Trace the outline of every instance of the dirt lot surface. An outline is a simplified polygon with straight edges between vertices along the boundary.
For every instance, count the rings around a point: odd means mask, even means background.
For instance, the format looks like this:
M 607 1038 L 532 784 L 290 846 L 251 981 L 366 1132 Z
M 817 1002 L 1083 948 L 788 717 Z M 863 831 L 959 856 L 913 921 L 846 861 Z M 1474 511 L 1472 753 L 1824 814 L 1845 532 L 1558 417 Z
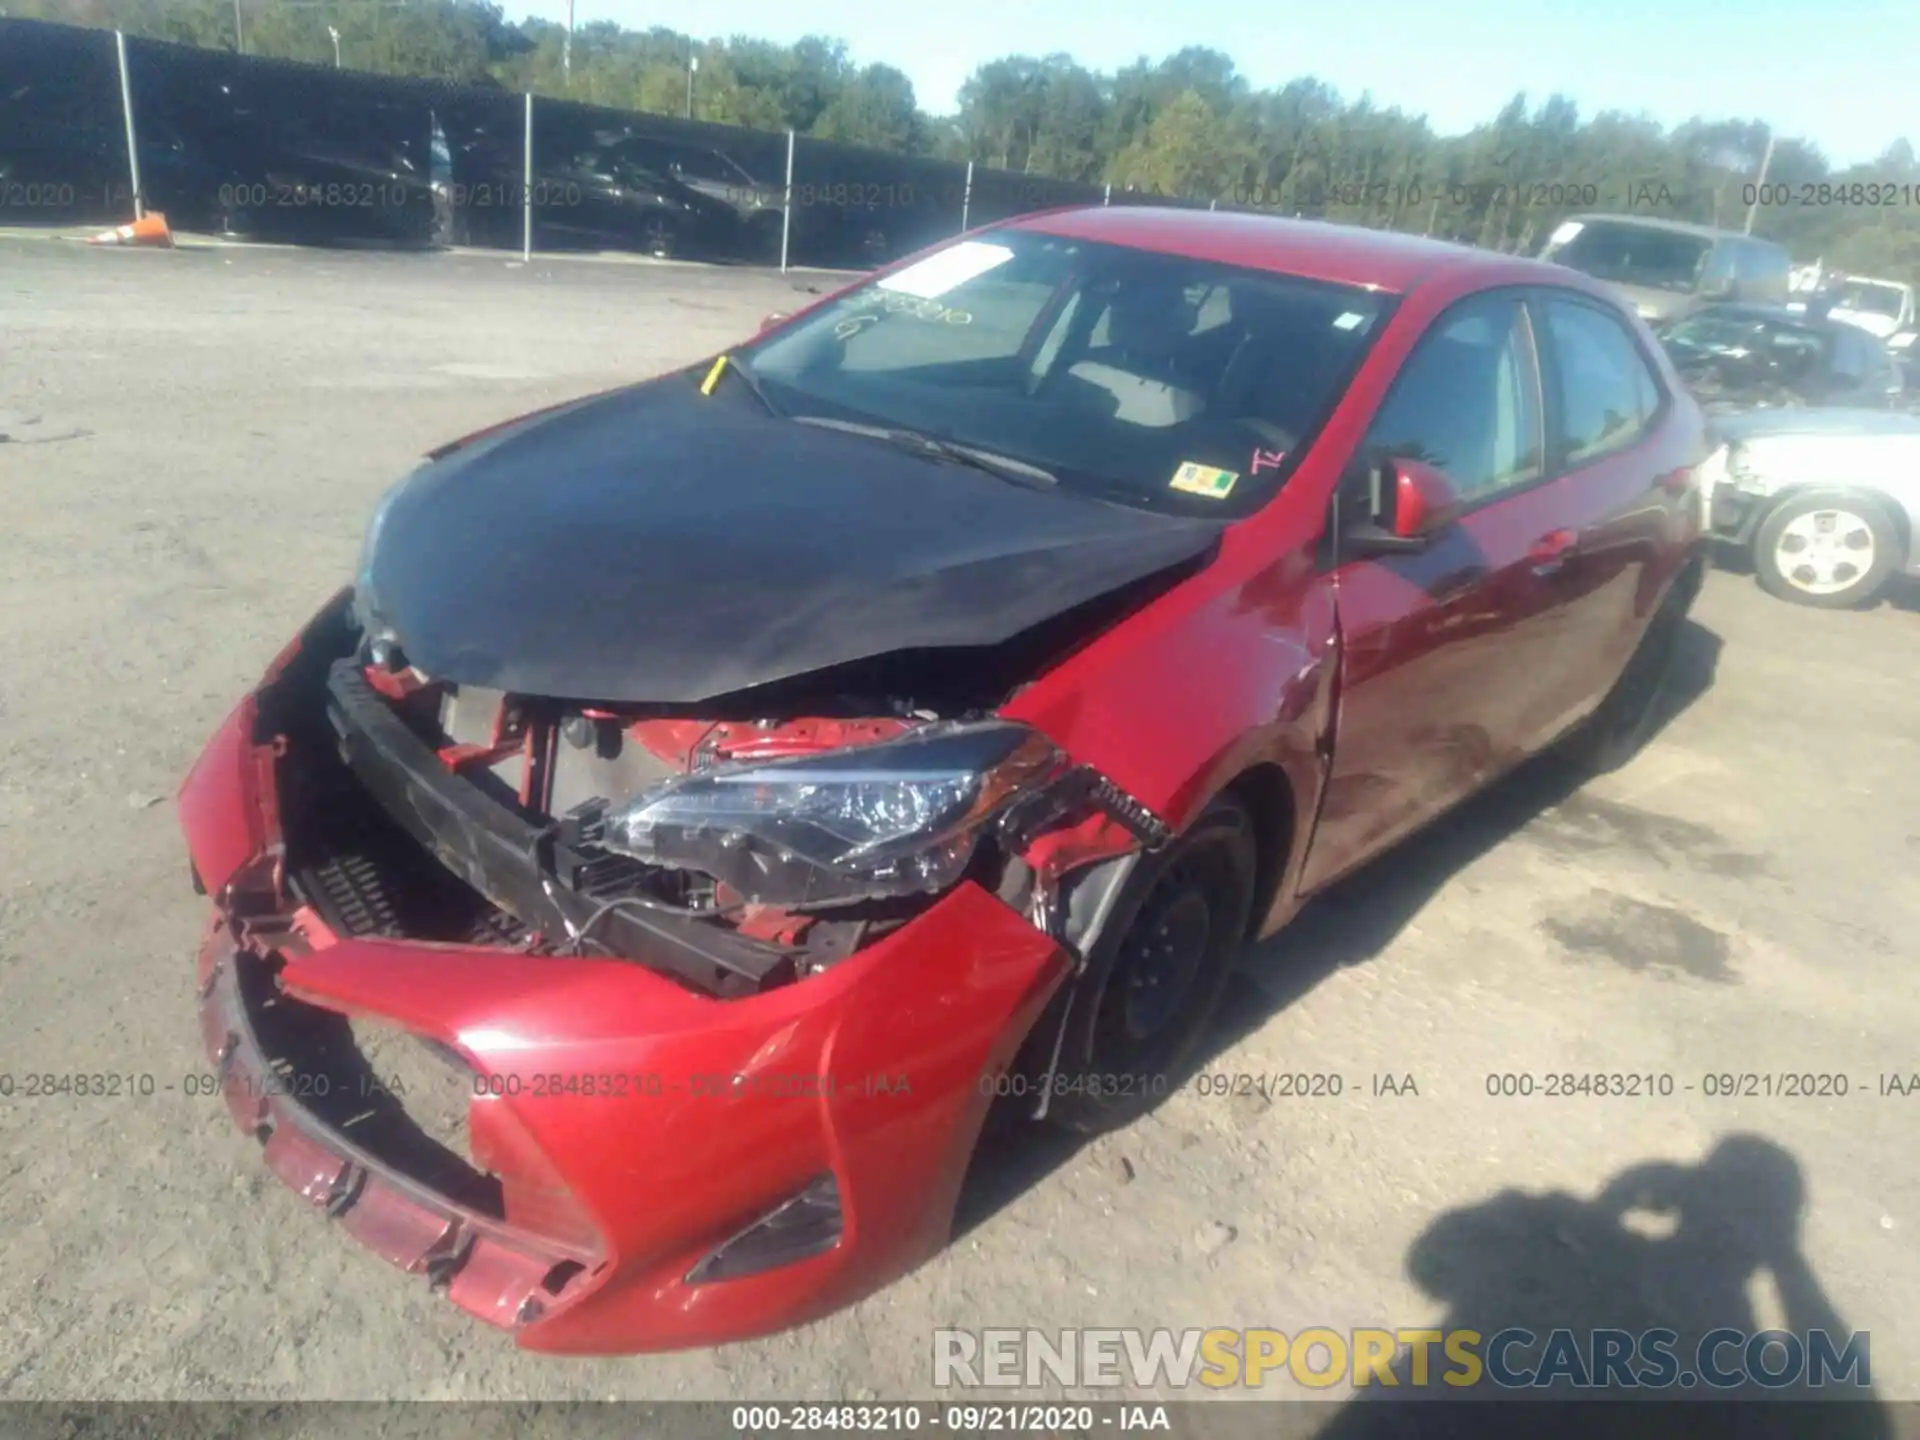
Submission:
M 1920 1073 L 1920 727 L 1914 722 L 1920 619 L 1907 604 L 1833 615 L 1779 604 L 1735 574 L 1711 578 L 1687 640 L 1683 705 L 1629 770 L 1577 793 L 1522 774 L 1319 906 L 1250 961 L 1209 1073 L 1338 1075 L 1340 1097 L 1219 1098 L 1190 1085 L 1129 1131 L 1074 1151 L 1033 1143 L 983 1164 L 969 1229 L 923 1270 L 852 1310 L 797 1333 L 717 1351 L 579 1362 L 527 1356 L 338 1235 L 270 1179 L 217 1101 L 183 1094 L 181 1078 L 201 1072 L 191 960 L 205 906 L 191 893 L 170 797 L 204 739 L 298 624 L 351 572 L 363 522 L 380 493 L 430 445 L 514 413 L 700 358 L 824 279 L 663 265 L 209 249 L 116 253 L 17 237 L 0 246 L 0 1071 L 151 1074 L 157 1093 L 144 1099 L 0 1098 L 0 1395 L 18 1398 L 873 1398 L 931 1394 L 931 1330 L 938 1326 L 1333 1326 L 1839 1323 L 1872 1332 L 1873 1384 L 1883 1398 L 1920 1399 L 1920 1098 L 1882 1095 L 1883 1076 Z M 1641 1097 L 1490 1096 L 1487 1077 L 1569 1071 L 1647 1076 Z M 1678 1231 L 1603 1196 L 1617 1178 L 1657 1160 L 1676 1165 Z M 1701 1162 L 1743 1132 L 1779 1147 L 1773 1163 Z M 1783 1075 L 1840 1076 L 1845 1098 L 1767 1095 Z M 1708 1096 L 1720 1073 L 1763 1077 L 1753 1096 Z

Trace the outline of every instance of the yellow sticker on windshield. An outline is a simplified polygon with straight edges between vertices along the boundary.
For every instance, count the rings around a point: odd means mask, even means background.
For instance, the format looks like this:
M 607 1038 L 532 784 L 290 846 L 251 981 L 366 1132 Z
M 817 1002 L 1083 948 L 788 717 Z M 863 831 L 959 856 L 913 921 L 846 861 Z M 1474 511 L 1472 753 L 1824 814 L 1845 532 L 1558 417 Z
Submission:
M 1219 499 L 1229 495 L 1239 477 L 1236 472 L 1186 461 L 1177 469 L 1169 485 L 1172 489 Z

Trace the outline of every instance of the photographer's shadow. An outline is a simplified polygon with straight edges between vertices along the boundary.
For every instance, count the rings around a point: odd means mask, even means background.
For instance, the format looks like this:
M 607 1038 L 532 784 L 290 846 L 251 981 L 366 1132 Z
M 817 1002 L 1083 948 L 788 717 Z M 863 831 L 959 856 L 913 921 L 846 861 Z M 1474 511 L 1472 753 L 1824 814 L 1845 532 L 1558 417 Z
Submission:
M 1479 1331 L 1482 1361 L 1495 1334 L 1518 1328 L 1535 1339 L 1504 1348 L 1504 1386 L 1487 1376 L 1469 1388 L 1443 1379 L 1463 1370 L 1432 1345 L 1421 1385 L 1411 1349 L 1394 1357 L 1392 1386 L 1377 1381 L 1359 1390 L 1315 1440 L 1382 1440 L 1386 1437 L 1630 1434 L 1636 1437 L 1818 1435 L 1824 1440 L 1891 1440 L 1889 1412 L 1873 1398 L 1864 1338 L 1849 1355 L 1849 1331 L 1802 1253 L 1799 1232 L 1806 1187 L 1792 1155 L 1758 1135 L 1724 1139 L 1700 1164 L 1648 1163 L 1623 1172 L 1594 1200 L 1506 1191 L 1479 1205 L 1442 1214 L 1416 1241 L 1407 1259 L 1410 1277 L 1449 1308 L 1438 1329 Z M 1595 1329 L 1622 1331 L 1638 1339 L 1653 1330 L 1672 1331 L 1668 1384 L 1602 1387 L 1605 1375 L 1587 1375 L 1596 1388 L 1577 1388 L 1565 1378 L 1546 1386 L 1534 1377 L 1569 1373 L 1564 1362 L 1542 1365 L 1553 1353 L 1577 1352 L 1575 1377 L 1592 1362 Z M 1770 1386 L 1749 1380 L 1719 1389 L 1702 1367 L 1712 1363 L 1719 1381 L 1748 1370 L 1757 1359 L 1764 1370 L 1789 1382 Z M 1747 1349 L 1749 1336 L 1776 1327 L 1797 1337 L 1806 1361 L 1796 1366 L 1781 1341 Z M 1762 1276 L 1770 1276 L 1780 1313 L 1759 1314 L 1751 1293 Z M 1623 1363 L 1641 1376 L 1660 1374 L 1645 1353 L 1633 1353 Z M 1719 1329 L 1741 1331 L 1740 1344 L 1725 1339 L 1702 1354 L 1702 1341 Z M 1839 1363 L 1815 1367 L 1821 1332 Z M 1697 1402 L 1623 1409 L 1620 1399 Z M 1817 1412 L 1803 1404 L 1725 1405 L 1724 1401 L 1822 1402 Z M 1555 1331 L 1569 1331 L 1572 1343 L 1549 1340 Z M 1599 1405 L 1567 1406 L 1578 1398 L 1601 1399 Z M 1545 1403 L 1486 1405 L 1487 1400 Z

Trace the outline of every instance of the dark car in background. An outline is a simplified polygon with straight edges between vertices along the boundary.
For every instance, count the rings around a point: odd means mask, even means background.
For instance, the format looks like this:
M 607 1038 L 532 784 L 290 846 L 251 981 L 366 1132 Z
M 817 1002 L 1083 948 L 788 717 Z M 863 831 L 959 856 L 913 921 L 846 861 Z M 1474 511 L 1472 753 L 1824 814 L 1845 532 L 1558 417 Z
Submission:
M 519 246 L 525 201 L 531 200 L 535 248 L 628 250 L 663 257 L 775 261 L 780 254 L 783 188 L 760 181 L 718 148 L 616 130 L 598 131 L 558 152 L 560 159 L 538 160 L 531 188 L 523 180 L 523 142 L 516 126 L 495 135 L 478 125 L 465 132 L 453 164 L 457 177 L 454 242 Z
M 1703 308 L 1659 328 L 1657 333 L 1683 378 L 1708 414 L 1722 414 L 1754 409 L 1797 406 L 1886 408 L 1902 400 L 1904 377 L 1882 341 L 1867 330 L 1840 320 L 1815 318 L 1778 306 L 1728 304 Z
M 626 138 L 589 144 L 539 172 L 534 182 L 532 200 L 536 245 L 546 248 L 628 249 L 663 257 L 699 250 L 698 237 L 709 230 L 693 200 L 645 164 L 646 148 Z
M 1792 262 L 1786 249 L 1773 242 L 1705 226 L 1638 215 L 1585 214 L 1571 217 L 1554 230 L 1540 257 L 1614 285 L 1644 320 L 1655 322 L 1672 319 L 1714 302 L 1786 303 Z
M 695 225 L 691 239 L 703 246 L 743 258 L 759 260 L 778 259 L 783 211 L 784 186 L 763 182 L 722 150 L 709 146 L 682 143 L 662 144 L 636 140 L 629 151 L 633 165 L 661 178 L 666 193 L 685 203 Z
M 274 128 L 239 132 L 271 135 L 271 147 L 249 156 L 228 158 L 227 177 L 213 188 L 218 231 L 245 238 L 310 244 L 373 242 L 430 245 L 439 239 L 430 145 L 430 117 L 425 113 L 392 118 L 364 108 L 284 120 Z
M 220 71 L 165 76 L 166 84 L 151 88 L 138 124 L 141 189 L 145 207 L 165 213 L 174 228 L 278 243 L 431 245 L 444 239 L 444 214 L 435 202 L 434 116 L 427 105 L 312 87 L 306 76 Z

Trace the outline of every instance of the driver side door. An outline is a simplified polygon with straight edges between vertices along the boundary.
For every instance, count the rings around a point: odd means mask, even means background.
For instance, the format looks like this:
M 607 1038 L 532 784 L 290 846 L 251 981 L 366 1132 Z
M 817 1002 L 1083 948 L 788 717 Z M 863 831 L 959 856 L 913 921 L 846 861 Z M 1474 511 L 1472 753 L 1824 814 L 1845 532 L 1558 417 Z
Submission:
M 1411 354 L 1373 421 L 1334 504 L 1332 561 L 1339 648 L 1339 696 L 1325 798 L 1303 874 L 1303 891 L 1318 889 L 1347 873 L 1513 766 L 1537 745 L 1550 700 L 1551 654 L 1566 593 L 1560 575 L 1575 541 L 1548 469 L 1541 376 L 1532 321 L 1519 293 L 1494 291 L 1465 299 L 1437 318 Z M 1458 496 L 1450 517 L 1412 554 L 1358 554 L 1343 537 L 1376 518 L 1375 495 L 1393 492 L 1380 478 L 1395 456 L 1418 459 L 1442 471 Z

